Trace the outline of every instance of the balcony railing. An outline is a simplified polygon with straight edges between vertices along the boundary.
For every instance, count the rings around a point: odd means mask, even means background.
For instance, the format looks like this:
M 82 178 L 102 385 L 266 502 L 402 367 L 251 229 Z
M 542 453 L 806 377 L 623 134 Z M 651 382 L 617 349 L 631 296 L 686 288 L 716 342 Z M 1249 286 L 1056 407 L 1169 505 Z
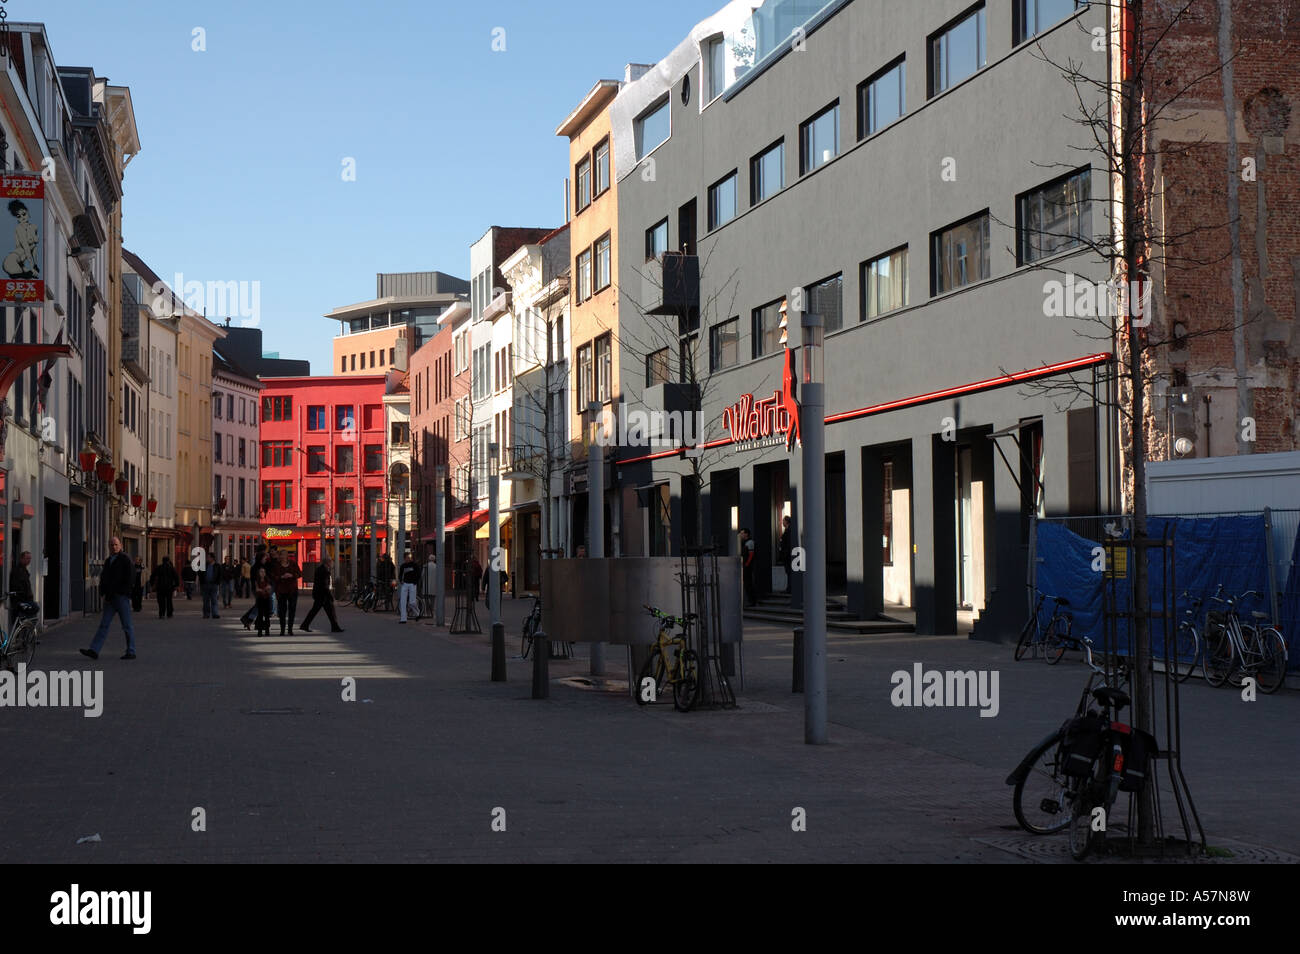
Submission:
M 667 252 L 645 264 L 642 301 L 646 303 L 645 312 L 649 314 L 681 314 L 699 306 L 700 297 L 699 264 L 698 257 L 677 252 Z

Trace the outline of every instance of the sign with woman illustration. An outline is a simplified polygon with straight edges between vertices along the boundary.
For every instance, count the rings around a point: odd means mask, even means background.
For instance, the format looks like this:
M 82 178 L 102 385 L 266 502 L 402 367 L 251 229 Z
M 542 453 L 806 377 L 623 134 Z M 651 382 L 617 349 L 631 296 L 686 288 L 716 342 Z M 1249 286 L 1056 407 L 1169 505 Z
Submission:
M 9 224 L 0 227 L 0 250 L 4 275 L 0 278 L 0 304 L 22 304 L 44 301 L 44 281 L 41 275 L 44 181 L 38 174 L 22 173 L 0 173 L 0 207 L 7 213 Z

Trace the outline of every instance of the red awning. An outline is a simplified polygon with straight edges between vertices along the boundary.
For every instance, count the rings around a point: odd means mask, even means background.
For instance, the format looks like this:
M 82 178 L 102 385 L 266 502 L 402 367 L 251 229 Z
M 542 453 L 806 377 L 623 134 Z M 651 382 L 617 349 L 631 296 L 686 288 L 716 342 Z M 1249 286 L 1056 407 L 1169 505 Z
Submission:
M 471 514 L 466 514 L 447 524 L 445 528 L 446 531 L 454 531 L 465 525 L 472 519 L 476 526 L 486 520 L 489 514 L 487 509 L 475 511 Z

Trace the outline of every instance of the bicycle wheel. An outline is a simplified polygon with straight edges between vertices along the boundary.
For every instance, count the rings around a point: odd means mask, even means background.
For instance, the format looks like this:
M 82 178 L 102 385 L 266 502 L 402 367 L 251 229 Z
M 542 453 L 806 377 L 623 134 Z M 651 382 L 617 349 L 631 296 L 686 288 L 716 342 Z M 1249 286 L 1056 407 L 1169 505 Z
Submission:
M 1077 862 L 1084 859 L 1093 846 L 1095 834 L 1092 830 L 1092 813 L 1097 804 L 1094 792 L 1094 784 L 1092 778 L 1075 780 L 1074 791 L 1071 800 L 1071 809 L 1068 821 L 1070 854 Z
M 1013 794 L 1013 811 L 1018 823 L 1027 831 L 1034 834 L 1049 834 L 1061 831 L 1069 823 L 1068 780 L 1061 772 L 1060 759 L 1060 748 L 1064 735 L 1063 729 L 1040 744 L 1030 755 L 1033 761 L 1030 771 L 1016 783 Z
M 1067 641 L 1064 637 L 1069 637 L 1070 623 L 1066 620 L 1059 620 L 1054 618 L 1049 624 L 1043 639 L 1043 651 L 1048 665 L 1056 665 L 1063 657 L 1067 647 Z M 1064 627 L 1064 633 L 1058 632 L 1058 627 Z
M 522 635 L 521 658 L 527 659 L 531 650 L 533 643 L 533 635 L 535 631 L 535 617 L 531 616 L 524 623 Z
M 1287 663 L 1287 652 L 1284 639 L 1276 628 L 1269 627 L 1259 630 L 1259 648 L 1262 658 L 1256 670 L 1257 684 L 1262 692 L 1272 694 L 1284 683 Z
M 25 663 L 31 667 L 39 640 L 38 626 L 34 621 L 24 625 L 20 625 L 19 630 L 16 636 L 18 643 L 15 655 L 15 662 Z
M 1037 617 L 1033 616 L 1027 621 L 1021 633 L 1014 651 L 1014 661 L 1021 661 L 1032 643 L 1037 632 Z
M 632 689 L 637 704 L 643 706 L 659 699 L 668 683 L 668 668 L 664 662 L 663 656 L 659 647 L 655 646 L 650 655 L 642 666 L 635 684 Z M 653 698 L 647 698 L 648 692 L 647 679 L 653 680 Z
M 1220 687 L 1227 681 L 1235 667 L 1235 650 L 1226 631 L 1221 628 L 1217 628 L 1206 634 L 1202 663 L 1205 680 L 1211 687 Z
M 1184 682 L 1190 677 L 1198 662 L 1201 649 L 1198 635 L 1194 627 L 1184 622 L 1179 628 L 1174 647 L 1174 658 L 1168 662 L 1173 668 L 1174 680 L 1180 683 Z
M 693 650 L 687 649 L 681 653 L 677 677 L 673 683 L 674 707 L 681 712 L 688 712 L 698 702 L 701 687 L 698 657 Z

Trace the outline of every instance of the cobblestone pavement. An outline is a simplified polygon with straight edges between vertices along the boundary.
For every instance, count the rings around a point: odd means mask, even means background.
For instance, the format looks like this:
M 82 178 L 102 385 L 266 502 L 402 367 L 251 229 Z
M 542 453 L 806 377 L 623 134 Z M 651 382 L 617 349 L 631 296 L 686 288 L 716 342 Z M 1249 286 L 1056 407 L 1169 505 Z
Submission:
M 76 617 L 49 631 L 34 662 L 37 669 L 98 669 L 104 673 L 104 714 L 86 719 L 80 709 L 0 709 L 0 741 L 7 756 L 0 796 L 10 809 L 0 839 L 0 859 L 9 862 L 247 861 L 777 861 L 1006 862 L 1065 859 L 1063 839 L 1034 839 L 1017 833 L 1004 778 L 1027 749 L 1069 713 L 1084 676 L 1079 665 L 1012 664 L 1009 648 L 954 639 L 832 637 L 830 658 L 831 745 L 804 746 L 802 697 L 789 694 L 790 635 L 770 627 L 748 628 L 741 709 L 677 714 L 670 705 L 640 709 L 621 693 L 575 688 L 558 680 L 586 674 L 588 661 L 553 662 L 551 699 L 530 699 L 530 662 L 519 659 L 518 633 L 527 602 L 506 599 L 508 682 L 492 684 L 487 637 L 451 635 L 425 622 L 400 626 L 393 615 L 339 609 L 344 631 L 255 639 L 237 621 L 238 604 L 219 620 L 201 620 L 199 601 L 180 600 L 173 620 L 158 620 L 147 605 L 137 619 L 138 660 L 119 661 L 123 643 L 117 623 L 97 663 L 79 656 L 95 621 Z M 1300 855 L 1300 825 L 1288 805 L 1297 781 L 1297 696 L 1293 690 L 1247 705 L 1228 692 L 1193 683 L 1186 695 L 1187 773 L 1210 839 L 1250 861 L 1263 849 Z M 1000 670 L 1000 713 L 981 719 L 975 709 L 893 708 L 889 674 L 916 662 L 932 667 Z M 610 649 L 611 679 L 623 678 L 623 649 Z M 343 678 L 356 679 L 356 701 L 343 700 Z M 796 808 L 806 812 L 806 831 L 791 830 Z M 206 831 L 191 830 L 197 808 L 205 814 Z

